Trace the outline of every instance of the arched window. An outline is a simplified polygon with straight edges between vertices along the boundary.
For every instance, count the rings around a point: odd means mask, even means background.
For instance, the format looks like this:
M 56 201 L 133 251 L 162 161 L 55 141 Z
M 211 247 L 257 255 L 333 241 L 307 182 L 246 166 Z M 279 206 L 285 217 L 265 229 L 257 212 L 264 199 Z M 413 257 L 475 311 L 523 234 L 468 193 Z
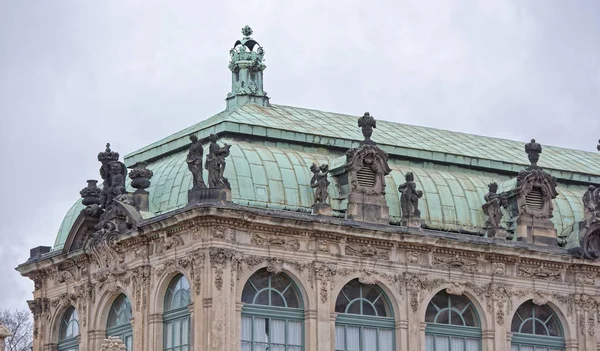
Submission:
M 261 269 L 251 276 L 245 285 L 242 294 L 243 305 L 242 311 L 241 346 L 242 351 L 268 350 L 273 351 L 299 351 L 304 349 L 303 333 L 304 313 L 301 297 L 297 287 L 289 277 L 282 273 L 276 274 L 270 273 L 265 269 Z
M 121 338 L 126 346 L 127 351 L 133 351 L 133 336 L 132 327 L 130 321 L 132 317 L 132 312 L 129 300 L 124 294 L 120 294 L 113 303 L 110 309 L 108 319 L 106 332 L 106 336 L 116 336 Z
M 386 295 L 377 285 L 367 285 L 360 283 L 358 278 L 349 282 L 343 287 L 336 300 L 335 310 L 338 314 L 336 319 L 335 340 L 335 349 L 341 351 L 351 350 L 362 351 L 394 351 L 394 324 L 393 313 Z
M 564 350 L 565 346 L 564 337 L 562 327 L 558 318 L 551 308 L 546 305 L 538 306 L 530 300 L 520 306 L 513 317 L 511 326 L 512 336 L 512 351 L 553 351 Z
M 78 337 L 80 333 L 79 332 L 78 316 L 76 311 L 74 307 L 70 307 L 64 314 L 61 320 L 59 331 L 59 335 L 58 348 L 59 351 L 79 351 L 79 342 Z
M 172 279 L 165 296 L 165 304 L 163 320 L 164 322 L 164 351 L 185 351 L 190 349 L 190 312 L 188 306 L 191 302 L 190 295 L 190 288 L 189 283 L 185 277 L 181 274 Z
M 464 296 L 450 295 L 445 291 L 441 291 L 433 297 L 428 306 L 426 312 L 425 320 L 427 324 L 425 329 L 426 337 L 426 351 L 477 351 L 481 350 L 481 328 L 479 318 L 473 304 Z

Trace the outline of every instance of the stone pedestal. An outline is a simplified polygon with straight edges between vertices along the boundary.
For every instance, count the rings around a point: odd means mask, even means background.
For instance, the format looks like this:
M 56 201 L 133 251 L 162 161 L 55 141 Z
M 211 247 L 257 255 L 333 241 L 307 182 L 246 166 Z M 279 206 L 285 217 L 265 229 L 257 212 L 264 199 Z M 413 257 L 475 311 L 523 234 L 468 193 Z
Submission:
M 406 218 L 402 218 L 402 225 L 405 226 L 413 228 L 421 228 L 422 224 L 422 220 L 420 218 L 416 217 L 410 217 Z
M 521 241 L 542 246 L 557 246 L 558 241 L 557 238 L 557 233 L 553 223 L 549 219 L 537 218 L 521 216 L 517 222 L 516 234 L 517 236 L 517 241 Z
M 384 197 L 380 195 L 368 195 L 356 192 L 348 195 L 348 205 L 346 213 L 346 218 L 358 221 L 382 224 L 389 224 L 389 209 Z
M 508 232 L 504 228 L 500 227 L 493 227 L 491 228 L 487 228 L 487 237 L 493 239 L 506 240 Z
M 314 204 L 312 207 L 312 215 L 317 215 L 332 216 L 333 212 L 329 204 Z
M 140 211 L 148 212 L 149 210 L 149 192 L 148 192 L 143 189 L 137 189 L 132 195 L 133 201 L 136 208 Z
M 223 204 L 231 201 L 231 190 L 226 188 L 201 188 L 199 189 L 192 189 L 188 191 L 188 207 L 194 205 L 207 203 L 212 204 Z

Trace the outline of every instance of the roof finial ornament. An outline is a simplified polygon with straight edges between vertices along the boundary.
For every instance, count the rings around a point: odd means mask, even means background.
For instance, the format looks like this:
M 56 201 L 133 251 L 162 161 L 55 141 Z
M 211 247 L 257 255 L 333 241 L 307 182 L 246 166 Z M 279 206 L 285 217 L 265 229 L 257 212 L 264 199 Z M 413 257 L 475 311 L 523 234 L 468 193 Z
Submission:
M 600 140 L 598 140 L 597 150 L 600 151 Z
M 253 33 L 253 31 L 249 25 L 245 25 L 242 29 L 242 34 L 243 34 L 245 38 L 249 38 Z
M 236 41 L 230 51 L 231 59 L 229 63 L 229 68 L 232 74 L 232 83 L 231 92 L 228 93 L 226 101 L 228 110 L 247 104 L 256 104 L 266 107 L 270 106 L 269 102 L 269 98 L 263 87 L 263 72 L 266 67 L 264 60 L 265 50 L 257 41 L 249 36 L 253 34 L 253 30 L 247 25 L 242 28 L 243 39 Z
M 531 139 L 531 142 L 525 145 L 525 152 L 527 153 L 529 161 L 531 162 L 531 168 L 538 168 L 537 161 L 538 163 L 539 157 L 539 156 L 542 152 L 542 146 L 538 143 L 537 143 L 535 139 Z
M 369 112 L 365 112 L 363 116 L 358 119 L 358 127 L 362 127 L 362 133 L 365 139 L 361 143 L 361 145 L 365 144 L 369 144 L 373 145 L 376 143 L 370 139 L 373 133 L 373 129 L 376 128 L 376 121 L 373 116 L 371 116 Z

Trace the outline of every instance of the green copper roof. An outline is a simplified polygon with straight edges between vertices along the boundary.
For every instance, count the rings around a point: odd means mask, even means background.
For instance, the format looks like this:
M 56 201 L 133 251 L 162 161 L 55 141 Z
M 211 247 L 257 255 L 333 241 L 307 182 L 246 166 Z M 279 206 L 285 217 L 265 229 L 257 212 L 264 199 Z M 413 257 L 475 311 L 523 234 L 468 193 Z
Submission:
M 222 138 L 221 143 L 232 144 L 230 156 L 227 160 L 225 175 L 231 183 L 233 201 L 238 204 L 278 209 L 309 212 L 313 201 L 313 191 L 310 187 L 311 174 L 309 168 L 313 162 L 320 164 L 329 162 L 340 157 L 343 153 L 316 146 L 254 141 L 250 142 Z M 485 220 L 481 207 L 488 183 L 507 181 L 507 176 L 491 176 L 484 173 L 447 167 L 438 169 L 412 165 L 407 161 L 391 159 L 389 164 L 393 170 L 386 178 L 387 190 L 386 198 L 392 219 L 398 221 L 400 213 L 398 186 L 404 182 L 404 173 L 413 171 L 418 187 L 425 193 L 420 203 L 423 219 L 429 228 L 452 231 L 483 232 Z M 154 173 L 150 194 L 150 211 L 156 215 L 183 207 L 187 202 L 187 192 L 191 187 L 191 176 L 185 161 L 187 150 L 183 150 L 152 162 L 148 166 Z M 559 234 L 569 230 L 574 221 L 583 218 L 581 199 L 586 187 L 567 187 L 558 186 L 559 196 L 554 202 L 555 212 L 553 220 Z M 83 207 L 79 202 L 67 213 L 55 242 L 55 249 L 61 248 L 74 221 Z M 335 199 L 340 196 L 332 179 L 329 192 L 333 209 L 338 211 L 345 208 L 345 204 Z
M 140 160 L 150 160 L 185 147 L 189 142 L 186 135 L 197 132 L 200 139 L 212 133 L 231 132 L 295 143 L 306 143 L 330 148 L 335 147 L 346 149 L 356 146 L 363 138 L 357 123 L 357 116 L 353 116 L 287 106 L 273 105 L 269 107 L 248 104 L 232 110 L 222 112 L 208 119 L 126 156 L 126 164 L 130 165 Z M 375 116 L 378 120 L 373 139 L 386 151 L 392 155 L 449 163 L 470 167 L 484 168 L 506 172 L 517 172 L 529 165 L 524 149 L 525 142 L 513 141 L 403 124 L 381 120 L 384 116 Z M 600 154 L 544 145 L 539 164 L 557 178 L 578 181 L 600 183 Z M 534 137 L 536 131 L 531 131 Z

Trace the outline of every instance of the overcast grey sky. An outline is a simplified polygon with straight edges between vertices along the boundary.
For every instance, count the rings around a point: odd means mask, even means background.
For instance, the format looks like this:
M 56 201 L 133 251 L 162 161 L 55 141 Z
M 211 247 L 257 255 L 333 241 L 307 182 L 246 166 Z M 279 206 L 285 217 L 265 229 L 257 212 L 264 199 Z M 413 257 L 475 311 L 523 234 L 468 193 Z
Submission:
M 4 160 L 0 177 L 0 307 L 25 308 L 34 285 L 13 269 L 27 259 L 31 246 L 52 245 L 63 216 L 78 197 L 88 178 L 99 178 L 97 156 L 108 140 L 123 155 L 215 114 L 225 108 L 224 98 L 229 90 L 228 52 L 246 23 L 254 28 L 254 37 L 266 50 L 265 88 L 274 103 L 359 115 L 369 110 L 375 118 L 525 141 L 534 136 L 542 143 L 593 151 L 600 134 L 600 2 L 596 0 L 429 0 L 425 1 L 303 0 L 219 1 L 89 0 L 0 0 L 0 135 Z

